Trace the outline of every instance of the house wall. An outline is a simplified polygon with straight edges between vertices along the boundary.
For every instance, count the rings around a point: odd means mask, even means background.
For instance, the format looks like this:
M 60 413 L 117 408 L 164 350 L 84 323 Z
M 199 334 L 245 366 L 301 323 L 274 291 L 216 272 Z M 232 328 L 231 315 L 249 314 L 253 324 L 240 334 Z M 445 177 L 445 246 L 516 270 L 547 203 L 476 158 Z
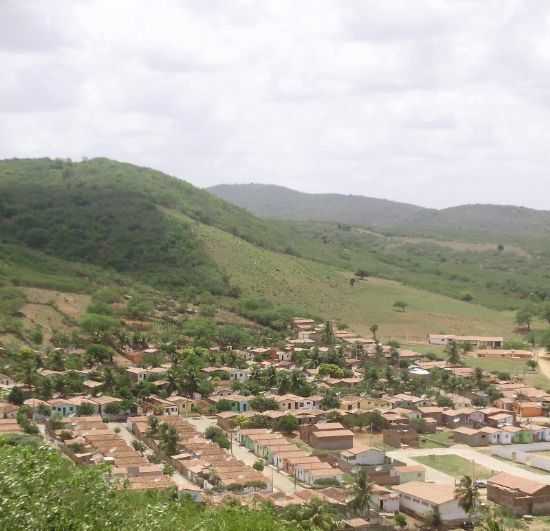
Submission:
M 314 448 L 318 449 L 335 450 L 341 450 L 348 449 L 353 447 L 353 443 L 354 435 L 345 436 L 331 437 L 327 437 L 317 438 L 315 432 L 311 434 L 310 441 L 310 445 Z
M 399 511 L 399 496 L 383 499 L 385 498 L 374 494 L 371 497 L 371 506 L 377 511 L 389 513 L 394 513 Z
M 432 513 L 435 507 L 435 506 L 418 498 L 404 494 L 400 494 L 400 508 L 406 511 L 409 511 L 421 517 L 425 517 Z M 442 521 L 450 522 L 461 521 L 467 519 L 467 516 L 463 509 L 458 505 L 458 502 L 454 500 L 438 506 Z
M 410 472 L 399 472 L 399 484 L 406 483 L 412 481 L 425 481 L 425 471 L 412 471 Z

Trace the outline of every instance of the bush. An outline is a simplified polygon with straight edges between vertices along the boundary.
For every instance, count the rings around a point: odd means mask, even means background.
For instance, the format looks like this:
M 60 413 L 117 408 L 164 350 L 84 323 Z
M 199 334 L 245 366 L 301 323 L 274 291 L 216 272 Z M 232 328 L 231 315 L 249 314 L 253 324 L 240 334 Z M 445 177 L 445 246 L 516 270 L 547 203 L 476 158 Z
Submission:
M 260 459 L 254 463 L 253 468 L 258 471 L 261 472 L 264 470 L 264 461 Z

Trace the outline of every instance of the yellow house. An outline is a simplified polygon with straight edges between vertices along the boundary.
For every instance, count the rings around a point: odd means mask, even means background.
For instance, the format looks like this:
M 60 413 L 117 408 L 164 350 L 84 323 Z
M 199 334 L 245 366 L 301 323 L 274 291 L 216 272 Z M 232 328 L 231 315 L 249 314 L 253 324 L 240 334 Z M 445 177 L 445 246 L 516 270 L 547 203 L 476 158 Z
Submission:
M 191 416 L 192 412 L 193 400 L 189 398 L 181 396 L 176 395 L 172 395 L 165 400 L 172 403 L 176 405 L 178 409 L 178 414 L 181 416 Z
M 382 398 L 364 397 L 360 397 L 360 408 L 367 411 L 377 409 L 390 409 L 392 406 L 388 400 Z

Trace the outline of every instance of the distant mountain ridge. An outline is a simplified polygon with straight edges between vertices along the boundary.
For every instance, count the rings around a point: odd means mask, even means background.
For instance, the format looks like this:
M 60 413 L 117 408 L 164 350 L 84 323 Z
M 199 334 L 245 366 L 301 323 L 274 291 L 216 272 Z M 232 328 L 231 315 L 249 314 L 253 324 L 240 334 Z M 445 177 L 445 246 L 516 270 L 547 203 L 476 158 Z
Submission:
M 258 184 L 224 184 L 208 188 L 209 192 L 260 217 L 304 221 L 316 221 L 368 226 L 377 229 L 404 233 L 459 237 L 470 236 L 480 238 L 488 237 L 506 240 L 528 238 L 540 239 L 550 237 L 550 212 L 509 205 L 476 204 L 453 207 L 438 210 L 400 202 L 363 196 L 319 193 L 315 194 L 296 191 L 282 186 Z
M 330 193 L 322 194 L 316 194 L 301 192 L 277 185 L 251 184 L 239 184 L 227 185 L 223 184 L 208 188 L 208 191 L 222 199 L 248 210 L 258 216 L 292 220 L 321 221 L 381 227 L 403 222 L 424 211 L 431 210 L 415 205 L 362 196 Z

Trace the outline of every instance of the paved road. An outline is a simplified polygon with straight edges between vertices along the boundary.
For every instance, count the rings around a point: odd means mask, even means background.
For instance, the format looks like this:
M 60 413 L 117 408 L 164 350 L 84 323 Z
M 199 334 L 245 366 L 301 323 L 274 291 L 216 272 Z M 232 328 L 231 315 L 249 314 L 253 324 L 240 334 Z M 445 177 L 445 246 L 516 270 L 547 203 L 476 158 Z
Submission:
M 295 485 L 293 477 L 282 472 L 278 472 L 275 467 L 269 465 L 264 468 L 263 474 L 271 483 L 273 479 L 273 486 L 275 490 L 279 490 L 285 494 L 292 495 L 297 490 L 303 490 L 300 485 Z M 257 457 L 245 447 L 240 446 L 236 440 L 232 440 L 232 445 L 233 455 L 251 467 L 256 462 Z M 215 417 L 189 417 L 185 419 L 192 423 L 202 434 L 210 426 L 217 425 Z
M 535 473 L 515 465 L 512 462 L 502 461 L 467 446 L 456 445 L 449 448 L 419 449 L 407 449 L 391 451 L 386 455 L 405 462 L 419 464 L 413 460 L 415 456 L 439 455 L 457 455 L 493 471 L 498 472 L 505 472 L 511 474 L 541 483 L 550 484 L 550 475 Z M 454 483 L 454 478 L 426 466 L 427 473 L 426 476 L 428 481 L 448 483 Z M 516 445 L 526 451 L 526 448 L 540 450 L 549 444 L 547 443 L 536 443 L 533 445 Z

